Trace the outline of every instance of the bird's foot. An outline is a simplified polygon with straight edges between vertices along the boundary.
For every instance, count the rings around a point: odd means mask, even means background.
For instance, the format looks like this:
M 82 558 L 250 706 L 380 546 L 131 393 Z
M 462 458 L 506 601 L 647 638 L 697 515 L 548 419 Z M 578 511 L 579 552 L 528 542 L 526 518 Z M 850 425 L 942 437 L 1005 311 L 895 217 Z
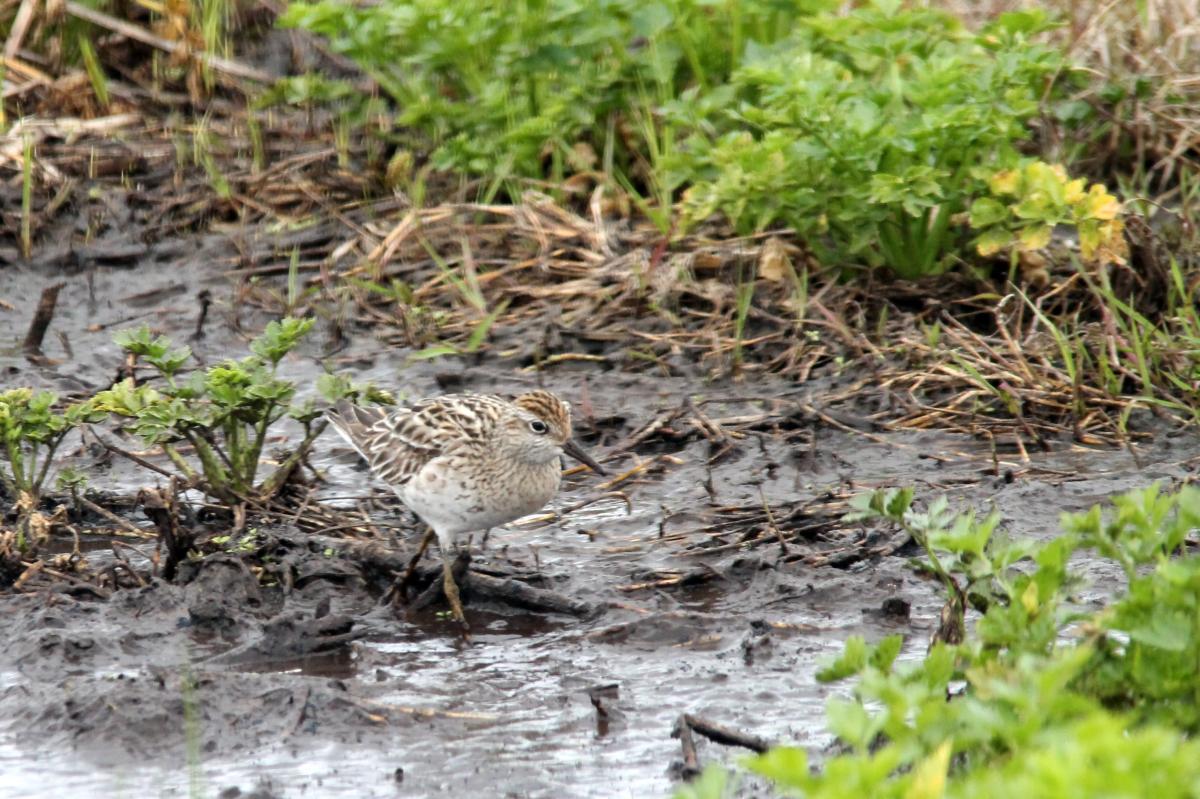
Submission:
M 464 642 L 470 643 L 470 627 L 466 619 L 462 606 L 459 588 L 459 584 L 467 579 L 471 556 L 469 549 L 460 550 L 452 565 L 448 558 L 444 562 L 444 568 L 443 591 L 450 605 L 454 617 L 460 627 Z

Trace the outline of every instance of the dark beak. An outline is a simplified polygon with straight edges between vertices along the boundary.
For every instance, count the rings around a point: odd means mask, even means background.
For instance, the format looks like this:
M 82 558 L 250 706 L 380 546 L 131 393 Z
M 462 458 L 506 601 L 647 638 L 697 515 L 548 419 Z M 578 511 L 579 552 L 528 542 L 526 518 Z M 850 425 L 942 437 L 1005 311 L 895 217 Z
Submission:
M 563 451 L 572 458 L 586 465 L 593 471 L 600 475 L 607 475 L 604 469 L 585 452 L 579 446 L 572 438 L 563 444 Z

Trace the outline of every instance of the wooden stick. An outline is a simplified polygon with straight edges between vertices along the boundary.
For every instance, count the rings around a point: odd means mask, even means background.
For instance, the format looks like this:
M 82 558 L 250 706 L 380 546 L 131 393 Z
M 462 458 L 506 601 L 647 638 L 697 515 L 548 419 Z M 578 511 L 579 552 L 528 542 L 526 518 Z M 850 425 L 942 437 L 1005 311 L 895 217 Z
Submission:
M 680 776 L 689 781 L 700 773 L 699 759 L 687 714 L 684 714 L 678 720 L 672 735 L 680 740 L 683 758 Z
M 58 283 L 47 287 L 43 290 L 33 318 L 24 341 L 23 348 L 26 353 L 36 354 L 41 352 L 41 346 L 46 332 L 53 318 L 59 292 L 65 287 L 65 283 Z
M 140 528 L 123 518 L 82 496 L 79 499 L 80 504 L 134 536 L 139 538 L 150 539 L 154 538 L 155 534 Z
M 757 736 L 743 733 L 690 714 L 684 714 L 681 720 L 681 725 L 689 727 L 699 734 L 719 744 L 742 747 L 760 753 L 767 751 L 772 746 L 769 742 Z
M 3 54 L 6 59 L 14 58 L 20 49 L 37 5 L 36 0 L 23 0 L 10 29 L 9 35 L 4 47 Z

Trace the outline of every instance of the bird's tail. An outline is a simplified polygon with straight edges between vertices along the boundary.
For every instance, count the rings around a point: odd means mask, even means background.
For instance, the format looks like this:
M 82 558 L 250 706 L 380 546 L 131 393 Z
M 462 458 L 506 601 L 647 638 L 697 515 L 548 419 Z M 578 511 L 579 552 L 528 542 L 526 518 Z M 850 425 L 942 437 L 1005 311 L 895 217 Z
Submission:
M 343 439 L 355 449 L 364 459 L 371 460 L 366 443 L 374 437 L 373 427 L 385 418 L 386 412 L 379 408 L 362 408 L 343 398 L 327 414 L 330 423 Z

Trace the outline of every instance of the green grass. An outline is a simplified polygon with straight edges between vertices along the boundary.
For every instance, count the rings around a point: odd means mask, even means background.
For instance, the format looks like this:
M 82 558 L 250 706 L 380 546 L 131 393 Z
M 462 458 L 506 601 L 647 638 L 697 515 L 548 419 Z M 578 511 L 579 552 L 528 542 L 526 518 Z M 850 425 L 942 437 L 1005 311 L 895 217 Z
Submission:
M 1195 299 L 1195 290 L 1188 287 L 1188 279 L 1176 258 L 1170 256 L 1163 303 L 1151 311 L 1138 305 L 1132 297 L 1124 298 L 1117 294 L 1106 272 L 1081 273 L 1104 311 L 1109 327 L 1093 347 L 1090 359 L 1116 393 L 1134 395 L 1142 403 L 1164 407 L 1194 421 L 1200 421 L 1200 318 Z
M 78 40 L 79 50 L 95 96 L 102 107 L 107 108 L 109 104 L 109 97 L 107 79 L 95 51 L 87 37 L 80 36 Z

